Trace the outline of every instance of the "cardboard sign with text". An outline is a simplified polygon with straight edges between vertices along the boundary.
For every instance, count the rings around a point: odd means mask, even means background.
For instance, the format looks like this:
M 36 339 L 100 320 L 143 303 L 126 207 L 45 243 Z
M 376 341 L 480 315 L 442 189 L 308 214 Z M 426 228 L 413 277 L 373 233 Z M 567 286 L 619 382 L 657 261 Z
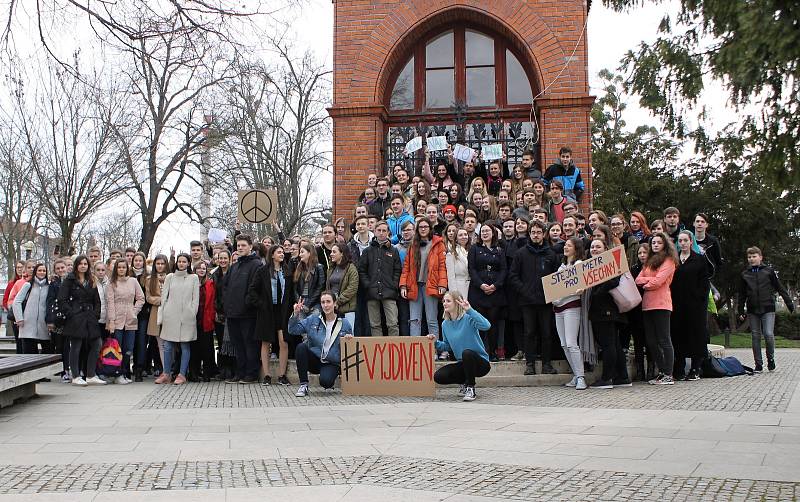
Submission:
M 619 246 L 597 256 L 584 260 L 553 274 L 542 278 L 545 297 L 547 303 L 575 294 L 580 290 L 584 290 L 620 276 L 630 269 L 623 246 Z
M 435 367 L 434 358 L 436 351 L 433 342 L 426 337 L 356 337 L 348 339 L 342 338 L 340 342 L 341 360 L 341 380 L 343 395 L 398 396 L 435 396 L 435 384 L 433 378 Z

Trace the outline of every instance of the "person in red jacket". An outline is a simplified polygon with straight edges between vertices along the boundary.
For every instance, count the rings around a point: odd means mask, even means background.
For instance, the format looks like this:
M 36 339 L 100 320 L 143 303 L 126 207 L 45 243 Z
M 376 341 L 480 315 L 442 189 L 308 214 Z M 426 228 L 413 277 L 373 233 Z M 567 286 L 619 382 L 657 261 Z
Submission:
M 447 290 L 448 284 L 447 280 L 445 244 L 442 238 L 433 234 L 432 223 L 426 218 L 420 218 L 417 224 L 415 236 L 407 253 L 400 279 L 400 291 L 402 297 L 409 300 L 410 318 L 410 336 L 421 336 L 421 320 L 424 312 L 428 329 L 428 334 L 439 335 L 438 312 L 439 301 Z
M 189 381 L 198 381 L 201 377 L 204 382 L 209 382 L 218 372 L 214 357 L 214 346 L 213 339 L 215 328 L 216 311 L 215 306 L 215 285 L 213 279 L 208 276 L 208 265 L 200 260 L 195 271 L 200 283 L 200 291 L 197 318 L 197 339 L 192 342 L 189 377 Z
M 2 302 L 2 307 L 5 311 L 9 309 L 9 296 L 14 285 L 17 281 L 21 279 L 25 269 L 25 261 L 18 261 L 15 266 L 15 271 L 14 276 L 10 279 L 5 288 L 3 297 Z

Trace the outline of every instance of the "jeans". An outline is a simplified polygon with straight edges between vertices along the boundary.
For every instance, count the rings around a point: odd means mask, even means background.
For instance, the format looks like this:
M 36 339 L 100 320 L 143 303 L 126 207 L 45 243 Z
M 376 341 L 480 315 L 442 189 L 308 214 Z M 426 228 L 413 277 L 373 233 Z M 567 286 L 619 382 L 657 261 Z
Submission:
M 339 366 L 329 362 L 322 362 L 309 348 L 305 341 L 297 346 L 295 352 L 295 356 L 298 375 L 300 383 L 308 384 L 308 373 L 318 374 L 320 384 L 324 389 L 331 389 L 334 385 L 339 373 Z
M 135 330 L 121 329 L 116 329 L 114 332 L 114 336 L 120 345 L 123 356 L 121 371 L 124 376 L 129 377 L 131 372 L 130 367 L 131 355 L 132 357 L 137 332 Z
M 670 335 L 670 311 L 658 309 L 643 311 L 643 321 L 648 350 L 652 354 L 659 371 L 667 375 L 672 375 L 674 363 L 674 352 Z
M 69 345 L 69 363 L 72 378 L 78 378 L 81 373 L 81 369 L 84 364 L 86 370 L 85 374 L 86 378 L 93 378 L 96 374 L 96 368 L 102 343 L 100 338 L 96 338 L 91 340 L 87 340 L 78 338 L 71 338 Z M 87 355 L 85 362 L 81 360 L 80 355 L 83 347 L 87 348 Z M 91 361 L 90 365 L 87 361 Z
M 351 329 L 353 329 L 355 325 L 355 320 L 356 316 L 355 312 L 349 312 L 342 315 L 347 320 L 351 327 Z
M 237 375 L 240 379 L 258 379 L 260 368 L 260 357 L 261 341 L 256 338 L 255 332 L 256 318 L 227 318 L 229 333 L 232 342 L 235 347 Z
M 541 341 L 541 358 L 543 364 L 550 364 L 551 360 L 552 314 L 552 307 L 549 305 L 523 305 L 522 310 L 524 329 L 524 336 L 525 354 L 526 362 L 533 364 L 537 338 Z
M 489 362 L 481 357 L 478 353 L 470 349 L 464 349 L 461 355 L 462 359 L 454 363 L 448 364 L 436 371 L 434 375 L 434 379 L 436 383 L 441 385 L 454 384 L 464 384 L 468 386 L 475 386 L 475 381 L 476 377 L 482 377 L 489 373 L 491 366 Z
M 617 326 L 613 321 L 597 321 L 592 322 L 593 332 L 602 350 L 603 366 L 601 379 L 606 381 L 623 380 L 628 380 L 626 359 L 621 346 Z
M 185 376 L 188 371 L 189 362 L 191 354 L 190 342 L 173 342 L 165 340 L 164 343 L 164 371 L 169 371 L 173 363 L 174 352 L 178 344 L 180 344 L 181 354 L 179 373 L 180 374 Z
M 421 319 L 424 312 L 428 329 L 428 334 L 439 335 L 438 316 L 438 305 L 439 301 L 436 297 L 425 294 L 425 283 L 418 283 L 418 294 L 416 300 L 409 300 L 410 320 L 410 336 L 421 336 Z
M 383 332 L 381 326 L 381 307 L 383 307 L 384 314 L 386 318 L 386 322 L 389 336 L 399 336 L 398 317 L 398 313 L 396 300 L 392 299 L 385 299 L 381 300 L 368 300 L 368 310 L 372 336 L 383 336 Z
M 748 314 L 751 329 L 752 349 L 756 366 L 763 366 L 763 362 L 761 350 L 761 339 L 762 333 L 766 343 L 766 355 L 769 362 L 774 361 L 775 340 L 774 335 L 775 312 L 760 314 Z
M 578 344 L 578 340 L 581 317 L 581 307 L 575 308 L 569 308 L 563 311 L 555 313 L 555 319 L 556 327 L 562 348 L 573 373 L 577 377 L 584 377 L 584 367 L 581 352 Z
M 147 330 L 150 318 L 146 317 L 138 320 L 137 330 L 135 334 L 135 340 L 134 347 L 135 345 L 134 360 L 134 368 L 141 371 L 146 367 L 148 339 Z

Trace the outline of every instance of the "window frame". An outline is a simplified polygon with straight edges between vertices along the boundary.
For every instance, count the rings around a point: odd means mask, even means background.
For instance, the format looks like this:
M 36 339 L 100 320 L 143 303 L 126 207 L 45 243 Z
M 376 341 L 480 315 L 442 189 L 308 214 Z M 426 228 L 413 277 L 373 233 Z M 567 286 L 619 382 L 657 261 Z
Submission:
M 395 69 L 384 97 L 384 103 L 391 117 L 407 116 L 411 118 L 429 114 L 453 114 L 452 106 L 433 108 L 426 108 L 426 80 L 427 76 L 426 49 L 428 42 L 449 31 L 453 32 L 454 52 L 454 96 L 457 103 L 467 104 L 466 75 L 467 66 L 466 59 L 466 30 L 474 31 L 491 38 L 494 43 L 494 65 L 472 65 L 468 68 L 494 67 L 495 76 L 495 104 L 486 106 L 468 106 L 467 114 L 491 111 L 502 112 L 530 110 L 532 103 L 508 104 L 506 50 L 516 57 L 525 72 L 532 96 L 536 96 L 535 81 L 531 78 L 530 69 L 526 67 L 516 47 L 507 40 L 503 35 L 479 26 L 449 24 L 428 32 L 407 52 Z M 391 109 L 391 94 L 403 69 L 412 57 L 414 58 L 414 108 Z

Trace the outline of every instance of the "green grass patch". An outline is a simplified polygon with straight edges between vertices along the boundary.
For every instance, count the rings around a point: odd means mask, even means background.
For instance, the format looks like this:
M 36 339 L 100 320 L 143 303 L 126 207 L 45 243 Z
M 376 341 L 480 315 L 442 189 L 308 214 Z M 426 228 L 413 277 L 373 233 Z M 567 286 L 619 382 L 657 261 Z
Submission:
M 751 333 L 730 333 L 730 344 L 725 345 L 725 335 L 723 334 L 711 337 L 711 343 L 714 344 L 726 346 L 728 348 L 751 348 Z M 775 338 L 776 348 L 800 348 L 800 340 L 792 340 L 777 336 Z M 762 339 L 762 349 L 765 345 Z

